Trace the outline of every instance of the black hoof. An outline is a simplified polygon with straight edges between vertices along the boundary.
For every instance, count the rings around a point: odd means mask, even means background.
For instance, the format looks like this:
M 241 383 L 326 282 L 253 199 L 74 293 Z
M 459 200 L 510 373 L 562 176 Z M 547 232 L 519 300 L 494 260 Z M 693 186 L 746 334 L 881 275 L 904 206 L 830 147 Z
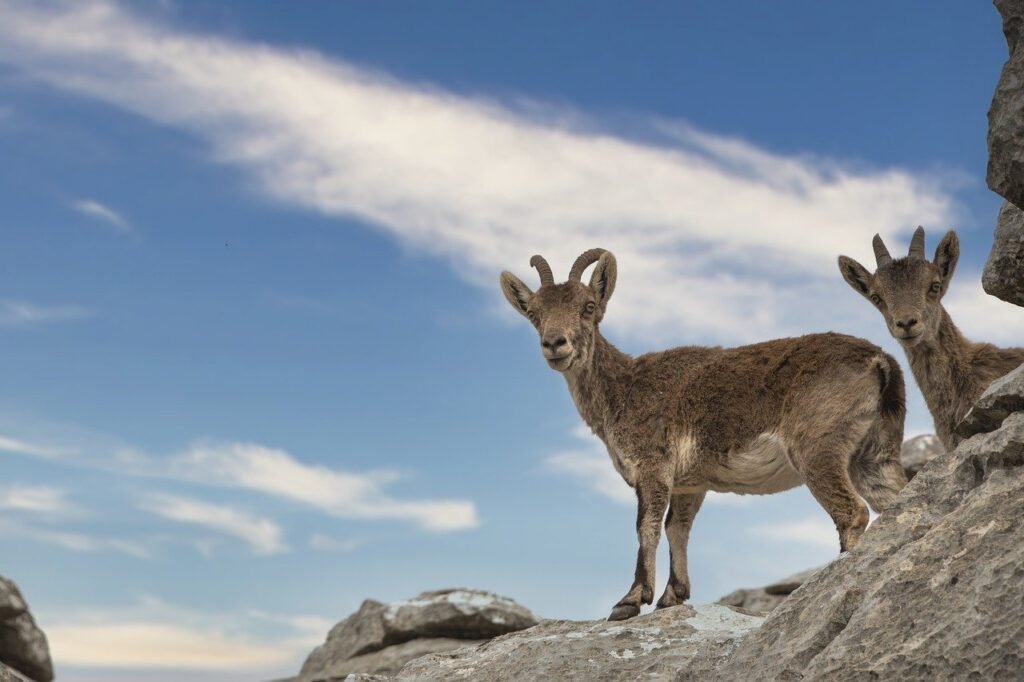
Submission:
M 608 619 L 610 621 L 614 621 L 625 620 L 637 616 L 640 612 L 640 608 L 638 605 L 626 604 L 621 604 L 614 607 Z

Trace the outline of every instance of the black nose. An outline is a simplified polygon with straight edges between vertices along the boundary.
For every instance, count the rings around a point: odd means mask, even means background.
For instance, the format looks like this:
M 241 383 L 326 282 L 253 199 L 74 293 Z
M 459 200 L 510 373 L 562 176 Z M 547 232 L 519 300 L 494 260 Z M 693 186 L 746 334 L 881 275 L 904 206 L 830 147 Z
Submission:
M 908 318 L 910 319 L 900 321 L 896 321 L 896 326 L 901 328 L 905 330 L 908 330 L 915 326 L 918 322 L 916 318 Z
M 566 344 L 567 340 L 564 335 L 558 335 L 556 336 L 548 336 L 541 340 L 541 344 L 543 347 L 553 351 Z

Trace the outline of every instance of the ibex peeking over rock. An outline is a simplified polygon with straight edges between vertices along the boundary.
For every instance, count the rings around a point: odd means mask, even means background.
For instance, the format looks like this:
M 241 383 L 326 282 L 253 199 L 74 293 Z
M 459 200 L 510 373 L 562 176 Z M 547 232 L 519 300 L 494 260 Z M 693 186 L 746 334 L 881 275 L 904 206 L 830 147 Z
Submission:
M 925 230 L 919 226 L 914 234 L 907 257 L 893 259 L 880 236 L 876 234 L 872 241 L 878 269 L 872 274 L 858 262 L 841 255 L 838 260 L 840 270 L 847 283 L 880 310 L 891 334 L 904 348 L 913 373 L 933 417 L 936 432 L 948 452 L 954 449 L 961 439 L 955 432 L 956 426 L 975 402 L 992 382 L 1024 363 L 1024 348 L 999 348 L 991 344 L 971 342 L 962 335 L 941 302 L 949 287 L 959 256 L 959 240 L 954 230 L 947 232 L 936 249 L 934 261 L 929 262 L 924 255 Z
M 616 469 L 637 493 L 639 550 L 633 585 L 611 612 L 612 621 L 632 617 L 653 600 L 655 560 L 663 516 L 671 553 L 671 576 L 657 607 L 674 606 L 690 596 L 686 551 L 691 524 L 708 490 L 763 495 L 783 491 L 804 483 L 836 523 L 842 552 L 855 545 L 870 519 L 859 492 L 877 512 L 889 506 L 907 481 L 899 461 L 905 411 L 903 375 L 895 359 L 863 339 L 830 333 L 776 340 L 737 348 L 685 347 L 633 357 L 618 350 L 601 335 L 599 326 L 616 283 L 617 266 L 613 254 L 602 249 L 591 249 L 575 260 L 566 283 L 557 284 L 545 259 L 535 255 L 530 262 L 540 272 L 541 286 L 535 293 L 508 271 L 501 274 L 501 288 L 508 301 L 538 329 L 543 356 L 551 368 L 563 374 L 582 418 L 605 444 Z M 588 286 L 580 281 L 585 268 L 597 261 Z

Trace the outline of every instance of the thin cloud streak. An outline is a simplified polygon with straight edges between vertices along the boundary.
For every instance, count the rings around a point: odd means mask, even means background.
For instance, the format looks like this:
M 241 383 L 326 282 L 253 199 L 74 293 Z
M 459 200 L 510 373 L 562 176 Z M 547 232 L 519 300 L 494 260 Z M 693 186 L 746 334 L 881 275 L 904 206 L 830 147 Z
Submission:
M 61 531 L 17 521 L 11 518 L 1 518 L 0 523 L 0 536 L 23 538 L 36 543 L 54 546 L 76 552 L 90 553 L 112 551 L 128 555 L 140 559 L 149 559 L 150 551 L 142 545 L 135 542 L 114 538 L 99 537 L 83 533 L 68 531 Z
M 126 234 L 132 232 L 132 227 L 128 220 L 115 210 L 93 199 L 81 199 L 71 203 L 71 207 L 80 213 L 107 224 L 112 227 L 117 231 Z
M 67 495 L 66 491 L 56 488 L 44 486 L 26 486 L 10 485 L 0 487 L 0 509 L 30 512 L 46 514 L 64 514 L 74 513 L 79 510 L 66 499 Z
M 270 555 L 286 552 L 288 548 L 284 541 L 281 527 L 268 519 L 254 516 L 248 513 L 230 506 L 170 495 L 157 493 L 148 496 L 140 501 L 139 508 L 166 519 L 201 527 L 241 539 L 248 544 L 254 553 L 260 555 Z
M 296 206 L 371 223 L 407 245 L 445 258 L 469 281 L 496 293 L 495 272 L 508 268 L 525 273 L 530 254 L 542 252 L 561 275 L 580 251 L 598 244 L 615 251 L 620 261 L 620 283 L 608 325 L 635 338 L 676 337 L 734 342 L 807 330 L 806 309 L 838 299 L 843 285 L 834 267 L 835 255 L 877 231 L 889 239 L 920 224 L 947 225 L 956 208 L 937 179 L 899 169 L 860 170 L 836 160 L 780 155 L 675 122 L 650 122 L 648 132 L 663 135 L 663 145 L 643 144 L 604 131 L 580 114 L 533 106 L 529 116 L 513 103 L 453 95 L 304 51 L 279 49 L 185 31 L 141 18 L 112 2 L 65 3 L 54 6 L 8 0 L 0 3 L 0 60 L 55 87 L 114 104 L 159 123 L 185 129 L 207 140 L 217 160 L 243 168 L 267 194 Z M 825 306 L 835 321 L 857 320 L 853 306 Z
M 94 312 L 87 308 L 76 305 L 62 305 L 52 306 L 42 305 L 26 301 L 9 299 L 0 299 L 0 328 L 27 328 L 47 323 L 82 319 L 93 316 Z

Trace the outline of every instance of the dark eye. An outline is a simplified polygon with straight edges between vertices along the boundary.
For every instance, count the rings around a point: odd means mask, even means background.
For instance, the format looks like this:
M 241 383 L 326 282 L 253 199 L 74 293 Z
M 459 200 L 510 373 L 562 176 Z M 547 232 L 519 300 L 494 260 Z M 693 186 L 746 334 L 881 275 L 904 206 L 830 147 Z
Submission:
M 584 311 L 587 314 L 592 314 L 596 308 L 596 304 L 591 301 L 585 304 Z
M 873 303 L 877 305 L 881 304 L 881 299 L 879 295 L 873 293 L 873 294 L 870 295 L 870 299 Z
M 938 294 L 941 290 L 941 282 L 934 282 L 930 285 L 929 292 L 933 294 Z

